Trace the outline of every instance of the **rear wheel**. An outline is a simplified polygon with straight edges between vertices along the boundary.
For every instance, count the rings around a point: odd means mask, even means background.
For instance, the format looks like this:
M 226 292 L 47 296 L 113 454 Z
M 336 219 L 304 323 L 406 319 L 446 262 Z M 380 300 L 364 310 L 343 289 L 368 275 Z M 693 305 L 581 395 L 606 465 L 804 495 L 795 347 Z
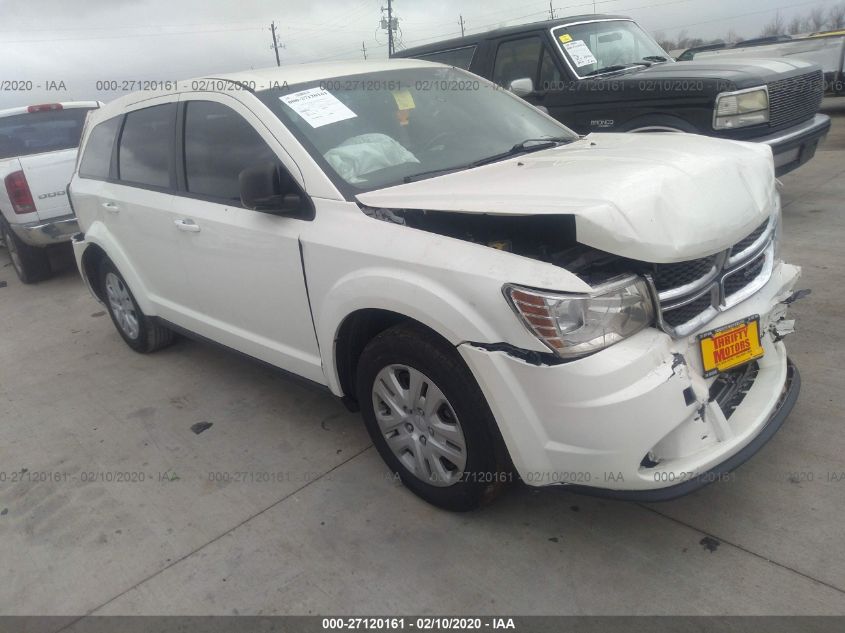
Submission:
M 51 270 L 48 255 L 46 249 L 29 246 L 19 239 L 6 223 L 2 221 L 0 225 L 3 241 L 9 253 L 13 267 L 20 280 L 25 284 L 29 284 L 44 280 L 51 275 Z
M 454 348 L 425 329 L 402 323 L 378 335 L 365 347 L 359 362 L 357 376 L 358 399 L 367 429 L 379 453 L 390 468 L 410 490 L 428 502 L 448 510 L 467 511 L 493 499 L 507 479 L 492 413 L 475 380 Z
M 114 324 L 121 336 L 130 348 L 141 353 L 150 353 L 169 345 L 174 340 L 174 332 L 158 324 L 145 315 L 140 309 L 124 279 L 114 265 L 109 260 L 104 259 L 100 267 L 100 283 L 104 293 L 108 310 Z

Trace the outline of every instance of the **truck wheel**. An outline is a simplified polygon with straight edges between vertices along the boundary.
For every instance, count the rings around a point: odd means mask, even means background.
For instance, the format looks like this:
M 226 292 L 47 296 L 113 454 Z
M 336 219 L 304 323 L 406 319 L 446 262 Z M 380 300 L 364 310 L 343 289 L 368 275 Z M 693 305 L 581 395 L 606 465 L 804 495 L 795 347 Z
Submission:
M 141 353 L 148 353 L 156 351 L 172 343 L 175 335 L 172 331 L 156 323 L 144 314 L 138 306 L 127 284 L 110 260 L 104 259 L 100 267 L 99 280 L 106 298 L 106 304 L 112 320 L 119 333 L 130 348 Z
M 685 120 L 678 118 L 677 117 L 659 116 L 644 116 L 629 122 L 619 128 L 619 132 L 643 133 L 648 132 L 670 132 L 699 133 L 699 130 Z
M 46 249 L 29 246 L 19 239 L 4 221 L 0 225 L 3 241 L 9 253 L 13 267 L 22 283 L 29 284 L 44 280 L 52 274 Z
M 383 460 L 410 490 L 433 505 L 453 511 L 467 511 L 492 500 L 508 478 L 497 445 L 495 421 L 481 390 L 454 348 L 427 330 L 407 324 L 400 324 L 376 336 L 365 348 L 359 361 L 357 373 L 357 394 L 366 427 Z

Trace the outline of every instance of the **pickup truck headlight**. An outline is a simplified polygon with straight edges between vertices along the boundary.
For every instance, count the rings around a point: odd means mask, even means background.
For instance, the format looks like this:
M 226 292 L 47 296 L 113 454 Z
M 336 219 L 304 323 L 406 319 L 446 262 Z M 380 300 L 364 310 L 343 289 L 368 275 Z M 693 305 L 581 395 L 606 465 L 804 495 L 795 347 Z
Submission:
M 503 289 L 505 296 L 526 327 L 559 356 L 569 359 L 593 353 L 610 346 L 636 333 L 652 323 L 654 311 L 648 288 L 644 280 L 633 276 L 627 276 L 610 281 L 589 294 L 569 294 L 546 292 L 508 284 Z
M 716 99 L 713 128 L 719 130 L 740 128 L 769 122 L 769 95 L 766 87 L 736 92 L 722 93 L 718 95 Z

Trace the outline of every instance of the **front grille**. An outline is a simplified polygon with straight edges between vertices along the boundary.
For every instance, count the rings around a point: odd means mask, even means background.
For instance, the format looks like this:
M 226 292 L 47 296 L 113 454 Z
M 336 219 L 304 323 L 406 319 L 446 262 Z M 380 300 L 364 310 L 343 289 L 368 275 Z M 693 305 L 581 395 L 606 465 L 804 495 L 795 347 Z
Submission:
M 662 291 L 686 285 L 707 276 L 711 273 L 716 263 L 716 255 L 684 262 L 656 265 L 654 269 L 653 280 L 657 290 Z
M 721 311 L 747 298 L 766 282 L 772 270 L 774 253 L 771 243 L 776 230 L 775 220 L 768 220 L 734 245 L 730 249 L 709 257 L 676 263 L 650 265 L 649 278 L 659 302 L 659 320 L 661 327 L 674 337 L 686 336 L 697 330 Z
M 779 127 L 788 124 L 796 124 L 811 118 L 819 111 L 824 94 L 824 73 L 821 70 L 786 79 L 775 81 L 768 84 L 770 107 L 770 127 Z
M 769 224 L 769 220 L 767 220 L 745 238 L 736 243 L 731 249 L 730 256 L 732 257 L 741 253 L 761 237 Z
M 709 292 L 685 305 L 675 308 L 663 311 L 663 318 L 664 322 L 674 327 L 680 326 L 694 319 L 706 310 L 712 306 L 711 294 Z
M 724 280 L 724 294 L 728 297 L 738 292 L 744 288 L 762 273 L 766 262 L 765 254 L 761 254 L 754 261 L 742 268 L 726 276 Z

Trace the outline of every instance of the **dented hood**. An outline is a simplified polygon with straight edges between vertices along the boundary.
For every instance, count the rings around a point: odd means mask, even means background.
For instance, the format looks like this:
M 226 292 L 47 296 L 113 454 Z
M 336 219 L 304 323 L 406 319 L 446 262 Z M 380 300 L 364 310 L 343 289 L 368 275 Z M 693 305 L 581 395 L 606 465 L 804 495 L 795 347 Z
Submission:
M 371 207 L 504 215 L 566 214 L 575 216 L 576 240 L 582 244 L 633 259 L 661 263 L 680 261 L 706 256 L 725 249 L 755 230 L 770 214 L 775 205 L 776 189 L 771 149 L 766 145 L 727 141 L 691 134 L 658 133 L 650 134 L 593 134 L 572 144 L 525 155 L 481 167 L 357 195 L 358 202 Z

